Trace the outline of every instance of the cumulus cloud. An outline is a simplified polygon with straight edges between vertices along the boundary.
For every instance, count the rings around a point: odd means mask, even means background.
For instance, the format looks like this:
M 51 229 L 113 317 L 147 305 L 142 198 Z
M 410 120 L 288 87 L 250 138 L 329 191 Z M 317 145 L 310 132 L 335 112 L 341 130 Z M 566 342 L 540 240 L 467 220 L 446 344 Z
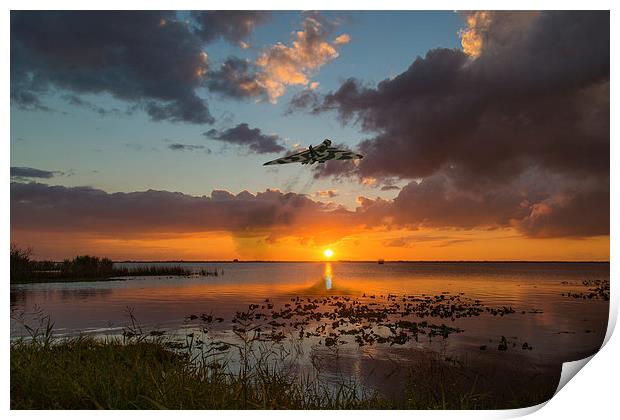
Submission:
M 467 27 L 462 33 L 464 51 L 440 48 L 428 51 L 424 57 L 417 57 L 403 73 L 372 86 L 355 79 L 348 79 L 335 91 L 323 96 L 308 90 L 295 97 L 290 105 L 293 109 L 303 108 L 315 113 L 334 110 L 343 122 L 357 122 L 370 136 L 358 146 L 365 158 L 356 165 L 325 166 L 316 176 L 357 176 L 361 180 L 368 178 L 399 178 L 411 182 L 398 195 L 404 203 L 405 198 L 411 214 L 423 214 L 429 224 L 463 226 L 484 224 L 505 226 L 513 217 L 517 227 L 527 234 L 536 236 L 595 235 L 608 232 L 609 219 L 583 223 L 580 233 L 569 221 L 580 209 L 603 218 L 608 213 L 609 189 L 609 13 L 605 11 L 568 12 L 547 11 L 543 12 L 465 12 Z M 431 192 L 433 200 L 459 209 L 452 214 L 425 210 Z M 521 207 L 510 188 L 517 182 L 529 197 L 527 205 Z M 563 180 L 541 193 L 538 186 L 550 177 Z M 544 230 L 543 224 L 556 227 Z
M 256 66 L 250 61 L 231 56 L 227 58 L 223 64 L 216 70 L 209 71 L 206 85 L 210 91 L 217 93 L 223 96 L 236 99 L 249 98 L 259 98 L 266 97 L 267 93 L 264 87 L 258 83 Z
M 311 76 L 321 67 L 339 56 L 338 48 L 351 41 L 350 35 L 342 34 L 330 40 L 335 25 L 322 18 L 317 12 L 304 17 L 301 30 L 293 32 L 290 45 L 279 42 L 263 50 L 254 62 L 244 60 L 234 57 L 230 57 L 223 63 L 219 69 L 210 71 L 207 86 L 213 91 L 234 98 L 256 98 L 260 100 L 267 100 L 274 103 L 284 94 L 288 86 L 304 86 L 310 90 L 318 88 L 318 83 L 310 80 Z
M 420 228 L 495 229 L 513 228 L 527 237 L 543 238 L 560 237 L 585 237 L 609 234 L 610 217 L 609 184 L 600 181 L 597 177 L 582 179 L 567 178 L 562 175 L 541 172 L 537 169 L 531 169 L 506 184 L 494 184 L 490 182 L 485 185 L 463 186 L 461 177 L 452 170 L 446 170 L 420 180 L 411 182 L 403 188 L 393 200 L 373 199 L 362 197 L 358 199 L 359 207 L 355 210 L 366 225 L 401 227 L 415 230 Z
M 23 109 L 45 109 L 40 97 L 55 90 L 68 91 L 71 95 L 107 93 L 138 108 L 143 108 L 153 120 L 181 121 L 199 124 L 214 122 L 206 103 L 195 91 L 201 87 L 209 67 L 207 54 L 203 49 L 205 44 L 221 38 L 236 42 L 249 35 L 255 25 L 266 20 L 263 12 L 200 12 L 193 14 L 188 22 L 178 19 L 176 12 L 166 11 L 12 11 L 11 16 L 11 101 Z
M 528 215 L 524 218 L 514 222 L 516 227 L 528 236 L 545 238 L 550 237 L 572 236 L 581 237 L 600 235 L 608 235 L 610 226 L 610 205 L 609 184 L 597 185 L 588 189 L 558 192 L 541 201 L 530 206 Z
M 215 129 L 211 129 L 203 134 L 208 138 L 232 144 L 249 148 L 250 151 L 261 154 L 266 153 L 271 153 L 282 152 L 286 150 L 280 143 L 280 136 L 273 134 L 269 135 L 264 133 L 258 128 L 250 128 L 247 123 L 241 123 L 236 126 L 228 129 L 219 131 Z
M 193 11 L 191 14 L 199 29 L 195 32 L 206 42 L 212 42 L 219 38 L 223 38 L 233 43 L 240 44 L 253 33 L 256 26 L 269 21 L 269 13 L 265 11 L 239 11 L 225 10 L 223 11 Z
M 332 43 L 328 40 L 331 30 L 330 25 L 316 15 L 305 18 L 302 24 L 302 30 L 294 32 L 290 46 L 280 43 L 274 45 L 262 53 L 257 60 L 256 63 L 260 70 L 257 79 L 258 83 L 266 90 L 269 100 L 274 103 L 284 93 L 287 86 L 292 85 L 308 86 L 310 82 L 309 78 L 312 73 L 325 64 L 338 57 L 337 46 L 348 43 L 351 38 L 345 34 L 338 36 Z

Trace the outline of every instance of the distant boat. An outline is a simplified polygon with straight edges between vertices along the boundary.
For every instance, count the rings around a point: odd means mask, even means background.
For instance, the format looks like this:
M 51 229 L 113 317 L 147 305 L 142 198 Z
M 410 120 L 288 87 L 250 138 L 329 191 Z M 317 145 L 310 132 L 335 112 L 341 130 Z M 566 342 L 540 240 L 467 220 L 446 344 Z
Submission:
M 385 259 L 382 258 L 378 259 L 378 264 L 384 264 L 384 260 Z

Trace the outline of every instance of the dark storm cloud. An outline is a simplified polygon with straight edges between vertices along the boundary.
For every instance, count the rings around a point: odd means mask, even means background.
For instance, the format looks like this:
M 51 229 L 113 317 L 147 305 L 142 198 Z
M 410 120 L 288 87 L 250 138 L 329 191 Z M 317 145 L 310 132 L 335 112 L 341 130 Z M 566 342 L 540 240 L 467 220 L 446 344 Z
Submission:
M 515 222 L 518 229 L 531 237 L 549 237 L 570 236 L 583 237 L 597 235 L 608 235 L 610 228 L 610 203 L 609 184 L 602 184 L 593 188 L 569 192 L 550 197 L 534 205 L 527 217 Z
M 256 128 L 249 128 L 248 123 L 241 123 L 234 127 L 220 131 L 212 129 L 204 133 L 206 137 L 224 142 L 241 146 L 245 146 L 255 153 L 271 153 L 282 152 L 286 150 L 279 142 L 281 138 L 277 135 L 269 135 L 262 133 L 260 129 Z
M 210 196 L 197 197 L 175 192 L 149 190 L 143 192 L 111 193 L 88 187 L 72 187 L 52 186 L 36 183 L 11 183 L 11 228 L 15 230 L 56 231 L 69 233 L 86 232 L 105 234 L 140 234 L 152 232 L 199 232 L 208 231 L 253 232 L 269 230 L 274 236 L 280 228 L 285 233 L 298 225 L 303 229 L 316 229 L 321 222 L 321 215 L 328 214 L 336 225 L 347 213 L 340 209 L 334 210 L 329 205 L 314 201 L 302 195 L 271 190 L 254 194 L 244 191 L 236 195 L 226 191 L 213 191 Z M 301 220 L 310 220 L 305 227 Z
M 246 60 L 232 56 L 227 58 L 225 62 L 217 70 L 209 71 L 206 85 L 210 91 L 215 92 L 223 96 L 235 99 L 252 98 L 258 97 L 263 99 L 267 97 L 267 92 L 257 81 L 257 69 L 254 64 Z
M 450 169 L 427 177 L 420 181 L 413 181 L 404 187 L 393 200 L 359 198 L 360 206 L 355 210 L 366 225 L 381 224 L 415 229 L 420 228 L 498 229 L 512 227 L 528 237 L 546 238 L 555 237 L 584 237 L 608 234 L 610 220 L 609 184 L 594 177 L 577 180 L 531 168 L 507 184 L 489 184 L 466 188 L 461 185 L 460 176 Z
M 207 103 L 195 93 L 201 87 L 208 69 L 207 56 L 204 51 L 205 43 L 221 38 L 236 41 L 249 34 L 255 24 L 264 21 L 264 14 L 255 12 L 202 12 L 195 14 L 190 22 L 177 19 L 176 13 L 168 11 L 18 11 L 11 13 L 11 100 L 21 108 L 44 109 L 40 97 L 56 89 L 69 91 L 73 94 L 87 93 L 91 94 L 106 93 L 144 109 L 154 120 L 182 121 L 200 124 L 213 122 Z
M 191 13 L 199 28 L 196 32 L 204 41 L 209 42 L 216 40 L 221 37 L 233 43 L 242 41 L 251 35 L 256 25 L 266 22 L 269 18 L 269 13 L 265 11 L 195 11 Z
M 358 165 L 326 165 L 316 176 L 350 176 L 382 178 L 425 179 L 420 185 L 413 181 L 400 192 L 395 204 L 406 203 L 412 215 L 424 215 L 427 224 L 454 226 L 506 225 L 511 218 L 524 221 L 516 226 L 530 236 L 596 235 L 609 232 L 608 207 L 610 119 L 609 96 L 610 13 L 605 11 L 553 12 L 479 12 L 469 15 L 468 41 L 480 41 L 473 57 L 460 50 L 432 49 L 423 57 L 417 57 L 406 71 L 372 87 L 354 79 L 347 80 L 337 90 L 322 97 L 313 92 L 302 92 L 289 104 L 293 109 L 303 107 L 313 113 L 334 110 L 344 122 L 357 122 L 371 137 L 358 145 L 363 158 Z M 518 181 L 526 195 L 537 197 L 523 205 L 514 199 L 509 187 Z M 539 197 L 538 185 L 551 175 L 564 179 Z M 596 215 L 604 219 L 585 222 L 578 228 L 571 217 L 580 213 Z M 463 193 L 452 201 L 445 199 L 447 183 Z M 525 173 L 539 173 L 539 178 L 527 177 L 527 183 L 521 182 Z M 544 206 L 547 215 L 532 218 Z M 436 209 L 427 201 L 437 199 Z M 442 203 L 456 209 L 442 208 Z M 581 179 L 593 179 L 585 184 Z
M 276 237 L 300 235 L 308 236 L 329 234 L 334 240 L 365 228 L 403 228 L 414 230 L 421 228 L 500 228 L 513 227 L 528 237 L 582 237 L 606 233 L 609 229 L 609 204 L 608 185 L 587 189 L 558 177 L 549 177 L 549 185 L 540 185 L 536 191 L 522 189 L 535 174 L 527 174 L 502 190 L 485 191 L 477 194 L 460 190 L 446 175 L 437 175 L 405 187 L 394 200 L 358 198 L 358 207 L 351 211 L 336 205 L 313 200 L 306 195 L 269 190 L 254 194 L 244 191 L 237 194 L 217 189 L 208 196 L 197 197 L 175 192 L 149 190 L 140 192 L 110 193 L 95 188 L 53 186 L 37 183 L 11 183 L 11 229 L 17 231 L 83 233 L 106 235 L 140 235 L 152 233 L 183 233 L 215 231 Z M 319 191 L 317 197 L 334 197 L 335 191 Z M 552 195 L 548 191 L 561 191 Z
M 11 178 L 43 178 L 48 179 L 58 175 L 62 175 L 63 173 L 59 171 L 51 171 L 38 169 L 27 167 L 13 167 L 13 165 L 10 169 L 10 174 Z

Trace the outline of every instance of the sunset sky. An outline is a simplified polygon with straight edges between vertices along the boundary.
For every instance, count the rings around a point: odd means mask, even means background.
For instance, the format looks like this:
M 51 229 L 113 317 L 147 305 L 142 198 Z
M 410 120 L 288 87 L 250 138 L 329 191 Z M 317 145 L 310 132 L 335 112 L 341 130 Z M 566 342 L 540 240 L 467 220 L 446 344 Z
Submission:
M 36 259 L 59 259 L 88 253 L 117 259 L 164 260 L 324 260 L 324 249 L 334 250 L 333 260 L 609 260 L 609 12 L 143 12 L 11 12 L 11 242 L 34 248 Z M 360 162 L 334 161 L 312 167 L 295 164 L 264 167 L 262 163 L 326 139 L 364 155 Z

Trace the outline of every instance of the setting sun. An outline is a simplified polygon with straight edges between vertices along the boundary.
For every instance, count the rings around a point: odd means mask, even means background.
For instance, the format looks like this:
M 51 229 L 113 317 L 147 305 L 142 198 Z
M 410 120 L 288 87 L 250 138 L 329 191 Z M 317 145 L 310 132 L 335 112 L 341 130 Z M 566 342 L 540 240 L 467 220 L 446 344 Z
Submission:
M 331 249 L 327 249 L 323 251 L 324 256 L 327 258 L 331 258 L 334 254 L 332 250 Z

